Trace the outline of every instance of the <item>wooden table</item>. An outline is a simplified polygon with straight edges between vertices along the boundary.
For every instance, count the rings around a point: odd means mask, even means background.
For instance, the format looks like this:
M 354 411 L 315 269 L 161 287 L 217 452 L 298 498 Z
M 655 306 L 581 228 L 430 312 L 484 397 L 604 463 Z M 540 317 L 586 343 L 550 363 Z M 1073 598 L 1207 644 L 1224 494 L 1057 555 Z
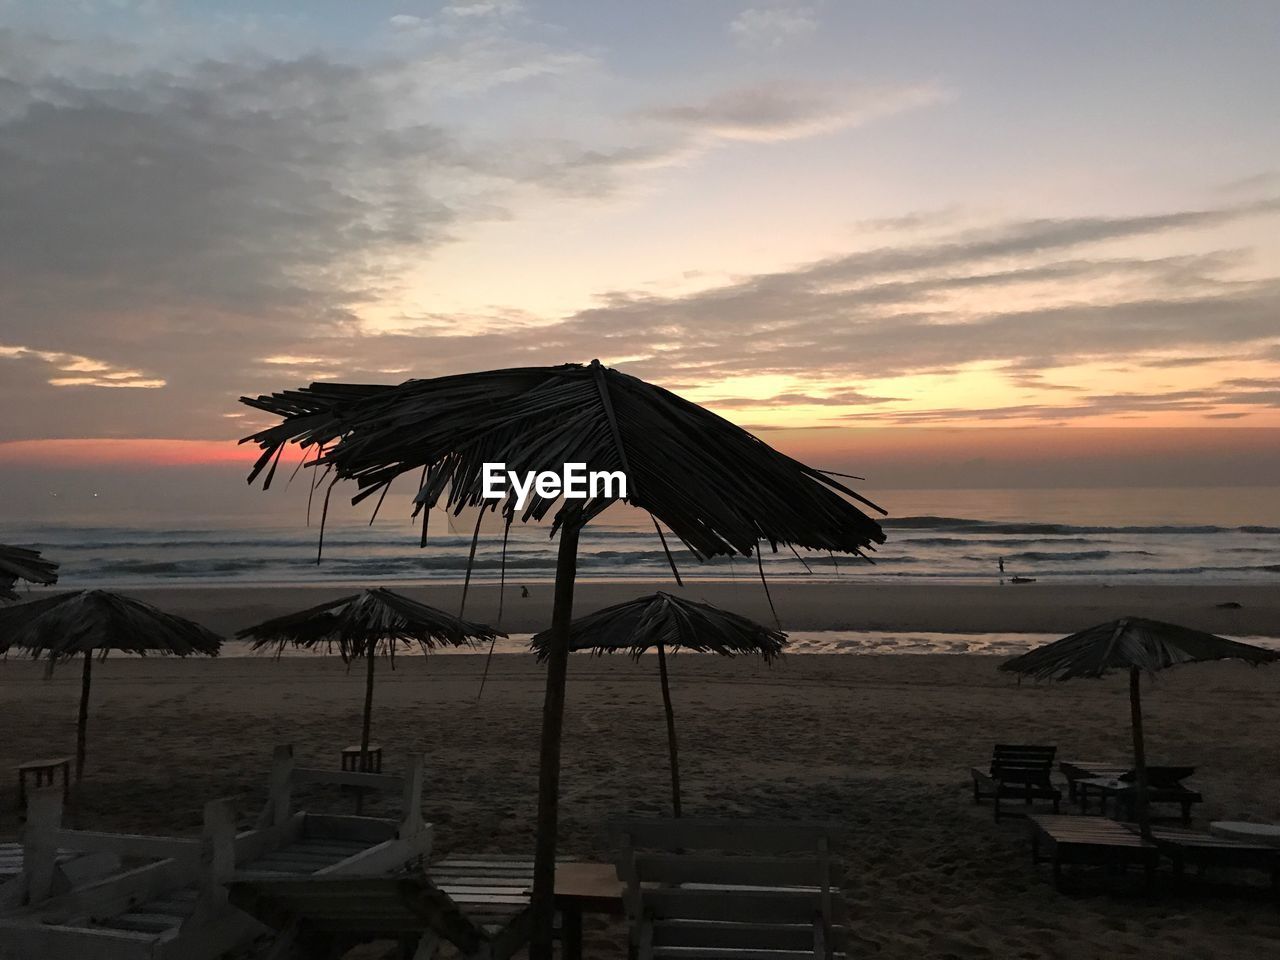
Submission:
M 1074 803 L 1078 800 L 1077 782 L 1084 779 L 1103 778 L 1117 778 L 1130 770 L 1131 766 L 1103 762 L 1085 761 L 1060 761 L 1059 770 L 1067 780 L 1068 786 L 1068 801 Z
M 26 781 L 28 774 L 34 775 L 34 785 L 36 789 L 54 783 L 57 771 L 61 770 L 63 787 L 63 801 L 65 805 L 69 800 L 69 773 L 72 757 L 58 757 L 47 759 L 29 761 L 17 766 L 18 780 L 18 807 L 20 811 L 25 810 L 27 794 Z
M 582 917 L 584 913 L 595 913 L 616 916 L 624 915 L 624 902 L 625 882 L 618 878 L 615 866 L 610 863 L 569 862 L 557 864 L 554 890 L 555 904 L 561 915 L 562 956 L 567 960 L 582 960 Z
M 362 772 L 381 773 L 382 767 L 382 749 L 380 745 L 370 744 L 367 751 L 362 751 L 361 746 L 357 744 L 341 749 L 341 762 L 342 770 L 350 772 Z

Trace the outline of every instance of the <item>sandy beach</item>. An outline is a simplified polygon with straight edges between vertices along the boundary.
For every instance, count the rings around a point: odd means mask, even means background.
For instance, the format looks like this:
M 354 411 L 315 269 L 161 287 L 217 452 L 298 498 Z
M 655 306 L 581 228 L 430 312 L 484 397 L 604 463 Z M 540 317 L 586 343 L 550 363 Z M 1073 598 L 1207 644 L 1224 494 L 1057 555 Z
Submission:
M 827 821 L 832 825 L 855 937 L 851 955 L 890 958 L 948 957 L 1095 958 L 1100 956 L 1229 958 L 1271 956 L 1280 941 L 1280 916 L 1256 874 L 1212 874 L 1192 894 L 1162 887 L 1153 897 L 1140 893 L 1137 876 L 1080 875 L 1080 893 L 1055 893 L 1046 867 L 1031 865 L 1025 824 L 1013 819 L 995 825 L 988 807 L 971 804 L 967 769 L 988 757 L 993 741 L 1056 742 L 1062 757 L 1125 761 L 1130 747 L 1125 679 L 1022 686 L 995 671 L 998 658 L 971 656 L 793 656 L 772 670 L 756 663 L 681 654 L 672 662 L 672 683 L 682 748 L 686 813 Z M 183 661 L 118 657 L 96 669 L 87 773 L 76 818 L 82 826 L 137 832 L 197 833 L 204 800 L 232 795 L 247 822 L 264 799 L 271 745 L 289 741 L 307 763 L 336 765 L 338 748 L 357 735 L 363 677 L 332 658 Z M 424 815 L 436 825 L 436 851 L 531 852 L 542 676 L 529 657 L 498 657 L 482 702 L 475 701 L 482 657 L 405 658 L 379 677 L 373 728 L 393 771 L 410 751 L 424 751 L 429 766 Z M 584 858 L 611 858 L 605 824 L 611 816 L 667 814 L 668 789 L 660 697 L 653 662 L 578 655 L 571 659 L 562 791 L 562 850 Z M 1280 819 L 1280 672 L 1226 663 L 1191 667 L 1164 675 L 1146 695 L 1148 751 L 1152 761 L 1196 764 L 1196 785 L 1206 796 L 1196 822 L 1222 818 Z M 44 683 L 38 665 L 12 658 L 0 663 L 5 736 L 0 743 L 0 766 L 67 751 L 72 744 L 79 675 L 73 666 Z M 624 958 L 623 923 L 587 917 L 587 957 Z M 0 837 L 11 838 L 17 829 L 11 784 L 0 814 Z M 218 599 L 227 622 L 261 613 L 266 597 L 235 613 Z M 799 616 L 807 605 L 788 593 L 786 615 Z M 1262 599 L 1232 590 L 1248 614 Z M 1055 613 L 1089 623 L 1099 610 Z M 308 802 L 341 806 L 344 798 L 327 795 Z M 1183 600 L 1198 609 L 1215 596 Z M 895 605 L 883 599 L 876 612 L 886 616 Z M 1020 605 L 1030 593 L 1007 591 Z M 984 622 L 971 610 L 964 623 Z
M 997 632 L 1064 633 L 1123 615 L 1147 616 L 1232 636 L 1280 636 L 1280 590 L 1273 585 L 1158 585 L 1140 584 L 1092 585 L 1039 583 L 1020 585 L 894 584 L 792 580 L 770 581 L 769 590 L 784 630 L 910 630 L 940 632 Z M 340 586 L 240 587 L 156 587 L 125 591 L 226 634 L 259 621 L 355 591 Z M 690 581 L 682 591 L 671 582 L 579 582 L 575 588 L 575 615 L 659 590 L 678 592 L 769 623 L 773 618 L 759 578 L 745 576 L 733 582 Z M 507 587 L 500 626 L 513 634 L 543 630 L 550 623 L 552 584 L 530 583 L 530 596 L 522 599 L 518 583 Z M 498 586 L 473 583 L 468 596 L 466 618 L 492 623 L 498 622 Z M 388 586 L 445 610 L 457 611 L 461 596 L 461 585 Z

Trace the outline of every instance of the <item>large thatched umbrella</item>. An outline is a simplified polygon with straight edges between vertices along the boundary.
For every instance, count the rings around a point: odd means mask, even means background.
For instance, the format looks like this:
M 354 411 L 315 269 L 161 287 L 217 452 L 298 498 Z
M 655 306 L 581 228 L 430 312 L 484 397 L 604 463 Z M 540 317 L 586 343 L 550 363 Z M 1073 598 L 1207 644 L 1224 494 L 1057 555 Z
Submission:
M 498 509 L 510 524 L 516 515 L 514 496 L 503 502 L 484 499 L 484 463 L 500 463 L 520 475 L 582 463 L 587 471 L 621 471 L 627 477 L 627 501 L 665 524 L 697 558 L 756 553 L 761 542 L 858 555 L 885 538 L 881 530 L 853 501 L 873 506 L 834 477 L 781 454 L 736 425 L 665 390 L 594 362 L 588 365 L 518 368 L 408 381 L 398 386 L 324 384 L 244 401 L 283 420 L 249 437 L 262 451 L 249 480 L 266 471 L 268 484 L 285 447 L 292 442 L 314 451 L 313 463 L 336 480 L 353 479 L 360 490 L 353 501 L 385 493 L 394 479 L 408 472 L 417 479 L 416 508 L 427 511 L 442 500 L 455 515 L 467 508 Z M 585 500 L 564 500 L 532 491 L 519 520 L 543 520 L 555 508 L 551 533 L 560 535 L 543 719 L 534 895 L 533 960 L 550 960 L 561 730 L 577 548 L 581 527 L 622 497 L 601 487 Z
M 425 652 L 444 646 L 464 646 L 506 635 L 485 625 L 472 623 L 384 588 L 375 588 L 335 599 L 304 610 L 278 617 L 238 631 L 238 638 L 253 638 L 253 650 L 276 646 L 278 651 L 289 645 L 336 649 L 346 663 L 361 657 L 366 658 L 366 684 L 361 740 L 361 764 L 367 763 L 370 734 L 376 658 L 379 651 L 393 660 L 397 645 L 417 645 Z
M 1135 771 L 1136 811 L 1143 836 L 1150 834 L 1147 794 L 1147 781 L 1140 692 L 1141 673 L 1151 674 L 1179 664 L 1231 659 L 1239 659 L 1255 665 L 1280 660 L 1280 653 L 1185 627 L 1137 617 L 1129 617 L 1097 625 L 1035 649 L 1001 664 L 1000 670 L 1031 676 L 1036 679 L 1065 680 L 1080 677 L 1097 678 L 1114 669 L 1128 669 Z
M 25 548 L 0 544 L 0 600 L 11 601 L 19 600 L 19 596 L 13 589 L 18 580 L 44 585 L 56 584 L 58 577 L 58 563 L 45 558 L 37 551 Z
M 190 620 L 164 612 L 145 602 L 108 591 L 87 590 L 58 594 L 0 608 L 0 650 L 13 646 L 27 651 L 35 658 L 48 656 L 50 672 L 56 664 L 83 654 L 82 688 L 79 708 L 76 757 L 76 780 L 81 779 L 84 767 L 88 710 L 93 656 L 105 658 L 109 651 L 185 656 L 192 654 L 217 655 L 222 638 Z
M 682 816 L 677 742 L 665 651 L 680 649 L 731 656 L 742 654 L 760 655 L 767 663 L 781 653 L 786 641 L 785 633 L 708 604 L 687 600 L 662 591 L 604 608 L 575 620 L 569 625 L 569 651 L 591 650 L 598 655 L 622 651 L 637 659 L 649 649 L 656 650 L 667 727 L 674 817 Z M 552 650 L 553 634 L 547 629 L 533 636 L 531 645 L 540 660 L 545 660 Z

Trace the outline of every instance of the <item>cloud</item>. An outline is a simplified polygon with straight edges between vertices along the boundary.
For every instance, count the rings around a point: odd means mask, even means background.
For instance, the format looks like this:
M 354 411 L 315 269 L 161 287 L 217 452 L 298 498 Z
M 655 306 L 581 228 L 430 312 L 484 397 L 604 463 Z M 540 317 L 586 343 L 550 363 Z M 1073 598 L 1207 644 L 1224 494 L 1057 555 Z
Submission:
M 641 116 L 686 130 L 695 135 L 730 140 L 769 142 L 804 138 L 864 124 L 876 119 L 939 101 L 944 95 L 939 89 L 927 86 L 890 87 L 870 87 L 842 91 L 839 97 L 794 89 L 782 83 L 731 90 L 696 103 L 671 105 L 649 109 Z
M 740 12 L 729 24 L 729 32 L 741 46 L 755 50 L 776 48 L 794 40 L 813 34 L 819 25 L 816 13 L 812 7 L 778 5 L 765 7 L 750 7 Z
M 0 361 L 33 362 L 40 367 L 51 367 L 53 375 L 45 381 L 50 385 L 56 387 L 89 386 L 93 387 L 135 389 L 153 389 L 165 386 L 166 381 L 146 374 L 139 370 L 119 367 L 107 362 L 75 354 L 54 351 L 38 350 L 25 347 L 0 344 Z

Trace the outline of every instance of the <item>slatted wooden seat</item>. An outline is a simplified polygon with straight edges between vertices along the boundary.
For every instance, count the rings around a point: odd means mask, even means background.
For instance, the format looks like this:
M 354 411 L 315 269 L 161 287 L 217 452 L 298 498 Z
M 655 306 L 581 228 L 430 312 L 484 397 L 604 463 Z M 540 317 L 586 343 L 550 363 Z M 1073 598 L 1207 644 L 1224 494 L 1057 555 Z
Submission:
M 974 804 L 986 799 L 993 799 L 994 819 L 998 822 L 1002 816 L 1002 801 L 1006 799 L 1022 800 L 1029 807 L 1034 800 L 1050 800 L 1055 814 L 1059 812 L 1062 792 L 1050 782 L 1056 751 L 1055 746 L 996 744 L 990 765 L 986 770 L 971 768 Z
M 1151 881 L 1159 855 L 1158 845 L 1144 839 L 1124 824 L 1103 818 L 1055 815 L 1030 815 L 1028 819 L 1031 829 L 1033 863 L 1052 862 L 1054 883 L 1060 889 L 1062 885 L 1062 867 L 1069 864 L 1092 865 L 1120 868 L 1133 864 L 1143 867 L 1147 883 Z
M 618 873 L 627 883 L 626 899 L 635 953 L 642 960 L 680 960 L 684 958 L 749 958 L 753 960 L 828 960 L 841 955 L 847 932 L 838 924 L 846 918 L 840 891 L 832 886 L 827 829 L 821 825 L 752 821 L 683 819 L 618 823 L 622 839 Z
M 1188 864 L 1202 870 L 1210 866 L 1264 871 L 1269 875 L 1274 889 L 1280 892 L 1280 848 L 1270 845 L 1230 839 L 1184 828 L 1158 827 L 1152 829 L 1152 836 L 1161 852 L 1170 858 L 1176 875 L 1181 879 Z
M 268 956 L 275 960 L 338 955 L 356 945 L 374 940 L 399 939 L 406 955 L 419 960 L 433 957 L 440 940 L 448 941 L 466 960 L 506 960 L 527 942 L 530 930 L 528 897 L 519 909 L 502 912 L 502 922 L 484 922 L 468 912 L 419 868 L 394 877 L 325 876 L 234 881 L 229 887 L 230 902 L 278 932 Z

